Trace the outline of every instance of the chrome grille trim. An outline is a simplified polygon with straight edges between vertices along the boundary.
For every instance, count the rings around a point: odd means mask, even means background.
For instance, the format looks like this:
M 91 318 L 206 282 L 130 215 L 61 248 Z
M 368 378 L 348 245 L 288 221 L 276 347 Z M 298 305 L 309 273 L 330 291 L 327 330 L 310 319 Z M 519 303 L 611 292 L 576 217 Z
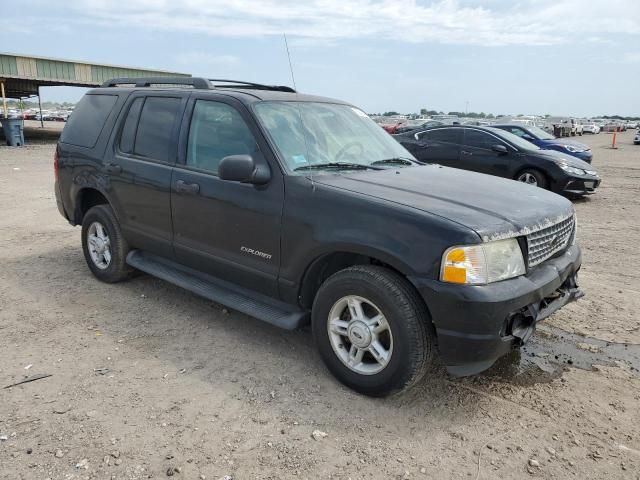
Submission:
M 572 237 L 575 226 L 575 215 L 573 215 L 555 224 L 527 235 L 528 261 L 528 266 L 533 267 L 543 262 L 555 254 L 561 251 L 567 247 Z

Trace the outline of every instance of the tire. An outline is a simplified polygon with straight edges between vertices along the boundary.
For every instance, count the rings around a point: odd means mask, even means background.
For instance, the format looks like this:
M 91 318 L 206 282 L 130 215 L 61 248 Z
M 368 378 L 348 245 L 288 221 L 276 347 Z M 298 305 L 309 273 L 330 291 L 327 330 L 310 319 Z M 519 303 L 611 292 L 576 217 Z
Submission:
M 98 205 L 93 207 L 85 214 L 82 224 L 82 246 L 85 259 L 89 268 L 98 279 L 107 283 L 114 283 L 122 281 L 130 277 L 134 270 L 125 262 L 129 247 L 121 232 L 119 224 L 112 209 L 109 205 Z M 108 260 L 106 254 L 107 250 L 109 254 Z
M 319 352 L 327 367 L 340 382 L 358 392 L 369 396 L 380 397 L 391 395 L 411 387 L 423 377 L 433 362 L 435 346 L 435 334 L 427 308 L 413 287 L 404 277 L 386 268 L 368 265 L 350 267 L 334 274 L 322 284 L 314 300 L 312 312 L 312 327 L 314 339 Z M 354 317 L 370 320 L 380 313 L 383 320 L 373 321 L 378 333 L 362 328 L 363 322 L 353 319 L 351 301 L 360 302 L 361 317 Z M 355 346 L 360 338 L 362 354 L 358 363 L 349 368 L 346 360 Z M 341 334 L 335 333 L 332 318 L 349 326 L 342 328 Z M 386 351 L 386 355 L 377 354 L 383 361 L 377 360 L 373 353 Z M 365 347 L 367 338 L 371 344 Z M 331 324 L 332 332 L 328 331 Z
M 525 183 L 529 185 L 536 186 L 545 189 L 549 186 L 546 177 L 540 171 L 533 169 L 526 169 L 521 171 L 516 175 L 515 180 Z

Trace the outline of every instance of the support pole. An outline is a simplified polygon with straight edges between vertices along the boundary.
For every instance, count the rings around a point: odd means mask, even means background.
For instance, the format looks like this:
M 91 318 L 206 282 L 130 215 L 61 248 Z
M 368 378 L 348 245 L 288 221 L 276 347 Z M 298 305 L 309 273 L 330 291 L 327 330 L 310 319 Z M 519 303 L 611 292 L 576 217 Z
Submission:
M 40 91 L 40 87 L 39 84 L 37 88 L 38 98 L 39 110 L 40 118 L 41 128 L 44 128 L 42 113 L 41 102 Z
M 0 88 L 2 96 L 4 113 L 4 118 L 8 118 L 8 111 L 5 93 L 5 88 L 4 81 L 0 81 Z

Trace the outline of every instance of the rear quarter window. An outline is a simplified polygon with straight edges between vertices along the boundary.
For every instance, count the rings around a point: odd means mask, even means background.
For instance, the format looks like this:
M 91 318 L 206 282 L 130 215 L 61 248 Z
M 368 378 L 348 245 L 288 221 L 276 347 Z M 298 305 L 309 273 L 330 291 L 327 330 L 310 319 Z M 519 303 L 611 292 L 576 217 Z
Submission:
M 118 98 L 117 95 L 88 94 L 84 96 L 78 104 L 69 118 L 61 135 L 60 142 L 82 147 L 91 148 L 95 146 L 106 121 L 114 107 Z

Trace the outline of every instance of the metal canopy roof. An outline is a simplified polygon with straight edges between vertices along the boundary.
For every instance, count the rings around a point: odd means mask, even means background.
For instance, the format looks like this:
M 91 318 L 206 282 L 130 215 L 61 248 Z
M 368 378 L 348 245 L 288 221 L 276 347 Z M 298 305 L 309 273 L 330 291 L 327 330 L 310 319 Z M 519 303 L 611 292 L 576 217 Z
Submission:
M 43 57 L 22 55 L 0 52 L 0 81 L 4 81 L 6 98 L 18 98 L 37 95 L 39 86 L 55 86 L 64 85 L 68 86 L 91 87 L 99 86 L 107 80 L 117 77 L 142 77 L 146 76 L 165 77 L 188 77 L 192 75 L 182 73 L 93 63 Z

